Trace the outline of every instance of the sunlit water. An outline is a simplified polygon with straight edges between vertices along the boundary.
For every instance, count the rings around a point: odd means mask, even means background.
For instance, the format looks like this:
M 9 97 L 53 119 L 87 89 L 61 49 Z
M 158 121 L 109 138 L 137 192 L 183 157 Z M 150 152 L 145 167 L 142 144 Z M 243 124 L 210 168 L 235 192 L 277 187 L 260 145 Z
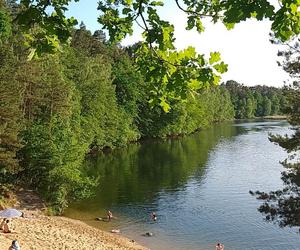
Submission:
M 100 178 L 100 183 L 95 197 L 72 205 L 66 212 L 66 216 L 82 220 L 91 225 L 105 230 L 120 229 L 122 234 L 152 249 L 185 249 L 189 250 L 198 249 L 203 250 L 214 249 L 216 242 L 222 242 L 226 249 L 287 250 L 300 250 L 300 235 L 296 229 L 285 228 L 281 229 L 276 225 L 264 221 L 262 215 L 256 210 L 261 203 L 249 194 L 249 190 L 271 191 L 281 187 L 280 173 L 283 169 L 279 162 L 285 158 L 286 154 L 280 147 L 268 142 L 268 133 L 288 133 L 288 123 L 280 121 L 264 121 L 233 124 L 223 124 L 180 139 L 165 141 L 150 141 L 129 146 L 128 148 L 97 156 L 86 163 L 87 171 L 92 175 Z M 96 217 L 105 216 L 106 209 L 110 209 L 117 218 L 111 222 L 94 221 Z M 157 222 L 151 221 L 150 214 L 154 210 L 158 216 Z M 152 232 L 154 237 L 145 237 L 141 235 L 146 232 Z

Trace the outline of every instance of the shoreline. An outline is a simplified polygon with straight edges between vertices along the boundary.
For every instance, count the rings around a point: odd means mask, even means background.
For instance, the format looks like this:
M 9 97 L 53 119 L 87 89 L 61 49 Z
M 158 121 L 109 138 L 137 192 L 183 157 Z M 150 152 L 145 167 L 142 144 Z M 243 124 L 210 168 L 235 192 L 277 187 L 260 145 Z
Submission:
M 288 116 L 284 115 L 275 115 L 273 116 L 269 116 L 255 117 L 251 118 L 237 119 L 232 120 L 235 121 L 245 121 L 254 120 L 258 121 L 265 120 L 287 120 L 288 118 Z
M 12 218 L 10 228 L 14 232 L 12 233 L 5 234 L 0 230 L 0 249 L 2 250 L 8 249 L 13 239 L 18 241 L 22 250 L 56 250 L 60 249 L 77 250 L 109 250 L 113 249 L 120 250 L 126 250 L 130 249 L 135 250 L 145 250 L 149 249 L 122 235 L 109 232 L 91 226 L 82 221 L 61 216 L 48 216 L 45 214 L 47 209 L 43 201 L 34 191 L 21 188 L 12 195 L 12 199 L 10 203 L 13 202 L 12 207 L 19 210 L 25 214 L 25 218 Z
M 11 227 L 14 232 L 8 234 L 0 233 L 0 249 L 8 249 L 12 241 L 13 240 L 17 239 L 20 245 L 22 250 L 34 250 L 47 249 L 52 250 L 61 249 L 93 249 L 97 250 L 116 249 L 121 249 L 146 250 L 147 248 L 140 245 L 134 241 L 129 239 L 124 236 L 117 234 L 113 234 L 93 227 L 79 220 L 76 220 L 60 216 L 48 216 L 44 215 L 40 212 L 27 210 L 22 210 L 25 214 L 26 218 L 13 218 L 12 221 Z

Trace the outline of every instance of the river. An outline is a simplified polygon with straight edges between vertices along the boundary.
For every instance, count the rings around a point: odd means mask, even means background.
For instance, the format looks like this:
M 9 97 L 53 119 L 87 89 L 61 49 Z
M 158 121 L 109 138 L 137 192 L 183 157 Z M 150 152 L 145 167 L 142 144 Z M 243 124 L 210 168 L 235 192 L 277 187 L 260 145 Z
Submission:
M 163 250 L 192 250 L 196 249 L 205 250 L 214 249 L 216 242 L 221 242 L 225 245 L 225 249 L 236 250 L 240 249 L 271 250 L 293 250 L 300 249 L 300 236 L 296 228 L 281 228 L 277 225 L 265 221 L 257 209 L 261 202 L 249 194 L 249 190 L 271 191 L 282 187 L 281 174 L 283 168 L 279 162 L 287 157 L 286 153 L 279 147 L 268 141 L 268 133 L 282 134 L 289 133 L 289 125 L 284 121 L 253 121 L 249 122 L 229 123 L 221 124 L 186 137 L 164 141 L 146 141 L 142 143 L 136 144 L 88 159 L 86 163 L 87 172 L 98 179 L 100 184 L 94 197 L 79 203 L 72 204 L 66 211 L 65 216 L 81 220 L 91 225 L 105 230 L 120 229 L 122 234 L 152 249 Z M 105 216 L 107 209 L 111 210 L 116 218 L 111 222 L 95 221 L 96 217 Z M 158 218 L 156 222 L 151 221 L 150 214 L 153 210 L 157 213 Z M 154 237 L 145 237 L 141 235 L 146 232 L 152 232 Z

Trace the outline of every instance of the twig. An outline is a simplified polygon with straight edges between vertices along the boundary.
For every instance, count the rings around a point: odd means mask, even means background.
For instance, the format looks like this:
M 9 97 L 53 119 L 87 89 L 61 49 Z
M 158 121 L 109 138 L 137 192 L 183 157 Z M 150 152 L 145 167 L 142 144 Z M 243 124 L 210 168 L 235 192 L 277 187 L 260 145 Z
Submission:
M 186 13 L 191 14 L 195 16 L 204 17 L 213 17 L 213 15 L 204 14 L 200 14 L 199 12 L 194 11 L 185 9 L 179 4 L 178 0 L 175 0 L 177 7 L 181 10 Z
M 154 47 L 153 46 L 151 41 L 150 40 L 149 45 L 151 50 L 154 54 L 156 58 L 157 57 L 158 58 L 160 62 L 164 63 L 164 62 L 169 64 L 175 67 L 182 67 L 182 65 L 172 63 L 167 60 L 163 59 L 160 55 L 158 55 Z M 144 30 L 147 32 L 149 37 L 151 38 L 150 35 L 149 29 L 146 21 L 142 13 L 142 4 L 143 4 L 141 0 L 140 2 L 139 8 L 138 15 L 142 17 L 141 18 L 143 22 L 144 26 Z

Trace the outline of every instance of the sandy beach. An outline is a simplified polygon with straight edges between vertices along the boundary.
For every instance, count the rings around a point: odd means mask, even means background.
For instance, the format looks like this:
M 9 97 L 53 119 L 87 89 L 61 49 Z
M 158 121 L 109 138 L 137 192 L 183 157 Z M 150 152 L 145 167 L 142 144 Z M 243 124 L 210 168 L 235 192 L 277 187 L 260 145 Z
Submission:
M 30 190 L 23 190 L 16 192 L 16 203 L 13 207 L 25 213 L 25 218 L 11 218 L 11 228 L 14 232 L 13 233 L 5 234 L 0 230 L 0 250 L 7 250 L 11 244 L 12 240 L 17 239 L 22 250 L 56 250 L 60 249 L 69 250 L 96 250 L 121 249 L 146 250 L 147 248 L 141 246 L 120 234 L 115 234 L 97 229 L 88 225 L 83 222 L 64 217 L 56 216 L 48 216 L 44 215 L 45 208 L 46 208 L 42 200 Z
M 7 250 L 13 240 L 17 239 L 20 244 L 22 250 L 41 250 L 54 249 L 52 250 L 61 249 L 95 250 L 118 249 L 147 249 L 124 237 L 94 228 L 80 221 L 73 220 L 68 218 L 53 216 L 49 217 L 35 212 L 31 214 L 31 211 L 26 211 L 26 214 L 30 214 L 30 218 L 16 218 L 12 219 L 12 229 L 16 232 L 9 234 L 0 233 L 0 250 Z

